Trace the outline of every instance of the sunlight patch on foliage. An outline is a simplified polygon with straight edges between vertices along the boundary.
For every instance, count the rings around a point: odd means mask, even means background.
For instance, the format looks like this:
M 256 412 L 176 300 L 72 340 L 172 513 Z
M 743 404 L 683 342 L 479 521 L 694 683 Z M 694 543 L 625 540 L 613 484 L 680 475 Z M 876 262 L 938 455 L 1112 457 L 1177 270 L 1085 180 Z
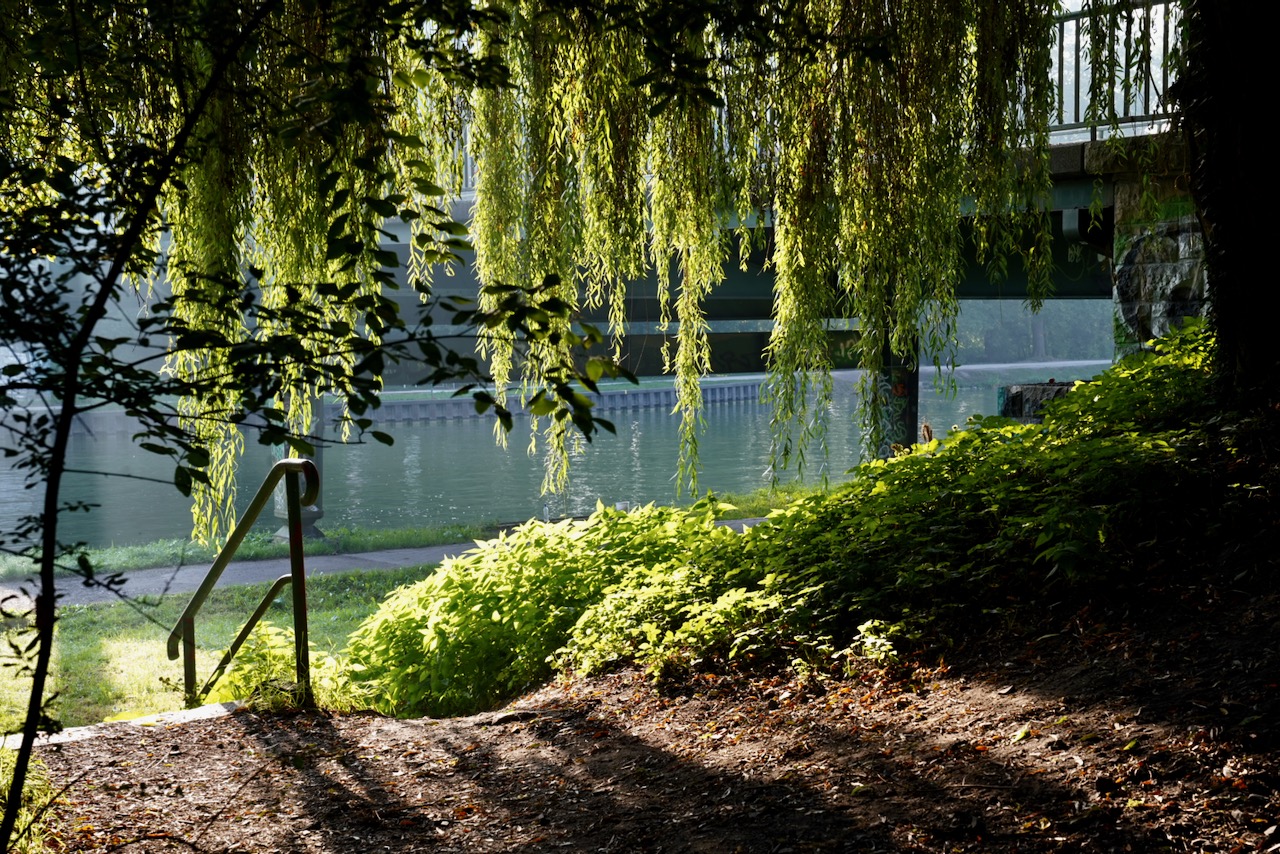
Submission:
M 418 584 L 398 590 L 351 637 L 348 653 L 354 689 L 364 692 L 372 706 L 387 712 L 447 715 L 484 709 L 550 676 L 552 657 L 582 613 L 632 569 L 677 561 L 691 542 L 732 538 L 732 532 L 714 526 L 713 507 L 705 502 L 688 511 L 651 505 L 629 513 L 601 506 L 586 522 L 530 523 L 444 563 L 438 572 Z
M 1149 565 L 1150 552 L 1179 543 L 1214 485 L 1198 458 L 1210 440 L 1201 426 L 1213 416 L 1208 356 L 1212 345 L 1200 325 L 1192 325 L 1053 403 L 1041 425 L 977 416 L 962 430 L 894 457 L 860 465 L 851 481 L 830 493 L 803 496 L 741 535 L 715 525 L 709 500 L 688 511 L 651 507 L 629 514 L 601 508 L 589 521 L 528 526 L 459 558 L 431 578 L 395 593 L 351 639 L 352 676 L 378 709 L 399 714 L 454 714 L 487 708 L 550 675 L 552 666 L 587 673 L 634 661 L 659 678 L 714 663 L 774 659 L 803 670 L 866 659 L 892 661 L 904 646 L 938 641 L 942 633 L 982 629 L 1013 603 L 1124 584 Z

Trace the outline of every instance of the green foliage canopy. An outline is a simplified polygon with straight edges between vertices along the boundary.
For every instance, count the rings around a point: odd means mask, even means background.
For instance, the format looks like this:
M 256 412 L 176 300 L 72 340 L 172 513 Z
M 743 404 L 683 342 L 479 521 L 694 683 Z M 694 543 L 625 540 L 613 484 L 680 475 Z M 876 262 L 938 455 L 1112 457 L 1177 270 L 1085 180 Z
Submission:
M 777 276 L 776 327 L 770 348 L 781 463 L 813 432 L 804 414 L 814 385 L 823 401 L 827 317 L 860 317 L 863 363 L 874 370 L 888 349 L 913 356 L 918 337 L 945 351 L 955 310 L 961 198 L 976 199 L 979 248 L 997 267 L 1023 252 L 1038 283 L 1047 281 L 1047 120 L 1052 94 L 1048 73 L 1052 1 L 872 3 L 832 0 L 802 6 L 685 8 L 533 1 L 468 4 L 210 0 L 188 3 L 42 4 L 5 0 L 0 7 L 8 37 L 0 43 L 1 145 L 16 157 L 45 162 L 58 156 L 111 186 L 117 227 L 143 236 L 127 267 L 142 283 L 163 272 L 175 316 L 198 338 L 226 346 L 176 348 L 167 369 L 186 378 L 236 370 L 227 360 L 237 342 L 294 339 L 299 350 L 334 368 L 317 372 L 314 358 L 283 359 L 273 404 L 304 434 L 317 393 L 335 389 L 362 357 L 358 347 L 333 345 L 354 335 L 375 343 L 387 332 L 387 223 L 404 220 L 411 230 L 410 280 L 425 291 L 435 265 L 469 246 L 450 213 L 467 183 L 468 153 L 474 158 L 476 199 L 470 227 L 477 269 L 484 285 L 556 284 L 551 296 L 570 306 L 609 304 L 615 333 L 621 335 L 627 281 L 655 269 L 675 342 L 667 357 L 679 387 L 685 471 L 692 478 L 699 422 L 698 378 L 709 366 L 702 303 L 736 253 L 764 241 Z M 227 497 L 240 439 L 234 423 L 241 391 L 210 388 L 181 402 L 182 423 L 208 448 L 208 488 L 197 487 L 196 517 L 213 540 L 228 528 Z M 521 375 L 524 397 L 533 395 L 571 345 L 555 333 L 520 353 L 513 334 L 495 327 L 483 345 L 500 390 Z M 263 310 L 312 304 L 322 317 L 321 329 L 300 333 L 286 313 L 252 318 L 241 295 L 247 278 L 259 291 Z M 552 417 L 542 421 L 560 450 L 571 421 Z M 564 476 L 564 454 L 549 472 L 549 486 Z M 158 193 L 143 194 L 159 174 Z
M 797 6 L 672 8 L 627 8 L 597 15 L 578 9 L 555 15 L 539 2 L 512 2 L 502 44 L 492 50 L 511 70 L 513 89 L 474 98 L 472 149 L 477 161 L 477 198 L 473 231 L 481 280 L 537 278 L 551 268 L 561 276 L 566 300 L 609 305 L 615 332 L 623 329 L 626 283 L 647 269 L 656 271 L 673 334 L 666 365 L 675 373 L 682 414 L 682 472 L 692 480 L 701 400 L 696 380 L 710 364 L 703 301 L 739 253 L 764 241 L 776 279 L 768 396 L 775 407 L 779 464 L 801 450 L 819 424 L 804 417 L 825 402 L 829 317 L 859 317 L 862 362 L 873 378 L 889 349 L 914 361 L 918 339 L 944 353 L 952 336 L 961 259 L 960 200 L 974 200 L 980 256 L 1000 269 L 1021 253 L 1039 297 L 1046 292 L 1049 267 L 1047 126 L 1053 95 L 1049 73 L 1053 2 L 821 2 Z M 872 444 L 878 444 L 880 392 L 871 381 L 864 389 Z M 505 343 L 494 341 L 500 379 L 510 376 Z M 526 378 L 537 378 L 537 360 L 525 363 Z

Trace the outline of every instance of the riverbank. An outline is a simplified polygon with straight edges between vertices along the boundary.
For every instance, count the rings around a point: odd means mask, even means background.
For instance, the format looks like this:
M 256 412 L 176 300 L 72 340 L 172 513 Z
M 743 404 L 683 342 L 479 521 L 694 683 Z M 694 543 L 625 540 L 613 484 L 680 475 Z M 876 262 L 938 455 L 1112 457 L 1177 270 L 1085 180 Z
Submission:
M 195 592 L 210 568 L 207 562 L 180 565 L 124 571 L 124 584 L 111 587 L 98 583 L 87 586 L 75 576 L 65 576 L 58 589 L 60 607 L 118 602 L 126 600 L 154 600 L 160 596 Z M 308 577 L 359 571 L 375 571 L 437 564 L 473 548 L 474 542 L 459 543 L 346 554 L 314 555 L 304 558 Z M 220 586 L 246 585 L 269 582 L 290 573 L 290 560 L 285 558 L 234 561 L 228 565 L 219 582 Z M 0 581 L 0 598 L 9 612 L 20 612 L 29 607 L 30 582 L 22 580 Z M 739 531 L 758 522 L 759 518 L 726 520 L 720 523 Z
M 303 549 L 308 556 L 317 556 L 385 552 L 453 545 L 492 538 L 525 522 L 454 524 L 405 528 L 332 528 L 325 524 L 321 539 L 308 538 Z M 216 552 L 187 540 L 174 538 L 133 545 L 89 549 L 88 556 L 97 574 L 104 575 L 167 567 L 211 565 Z M 799 497 L 826 489 L 821 485 L 807 485 L 792 481 L 746 493 L 716 494 L 721 506 L 719 518 L 727 520 L 761 517 Z M 285 559 L 288 555 L 288 544 L 274 539 L 268 530 L 254 529 L 241 543 L 236 556 L 243 561 Z M 0 555 L 0 584 L 11 582 L 10 587 L 32 574 L 32 562 L 16 555 Z M 73 579 L 77 573 L 67 569 L 60 574 Z
M 124 716 L 165 712 L 183 706 L 177 682 L 182 672 L 181 663 L 168 661 L 165 639 L 207 571 L 207 564 L 129 571 L 121 587 L 86 586 L 69 577 L 58 584 L 60 615 L 52 689 L 59 697 L 55 714 L 64 725 L 78 727 Z M 434 566 L 473 547 L 473 542 L 447 545 L 306 558 L 310 638 L 316 663 L 343 650 L 350 633 L 372 614 L 392 590 L 431 575 Z M 221 649 L 227 647 L 267 592 L 269 584 L 290 571 L 288 559 L 235 562 L 228 567 L 203 608 L 197 626 L 197 670 L 202 679 L 212 671 Z M 18 728 L 25 705 L 27 682 L 11 667 L 0 674 L 0 725 Z M 19 583 L 0 584 L 0 595 L 11 615 L 31 606 Z M 286 589 L 269 608 L 265 619 L 279 627 L 292 623 L 291 599 Z M 723 522 L 737 531 L 760 520 L 750 519 Z
M 63 851 L 168 850 L 509 852 L 520 851 L 864 851 L 868 852 L 1261 851 L 1274 847 L 1280 767 L 1276 751 L 1276 602 L 1231 595 L 1229 577 L 1221 588 L 1191 588 L 1160 600 L 1172 608 L 1068 614 L 1019 634 L 981 635 L 939 657 L 834 678 L 730 669 L 657 685 L 635 670 L 555 682 L 494 711 L 450 720 L 396 720 L 376 715 L 249 711 L 193 722 L 102 726 L 94 738 L 44 747 L 38 752 L 60 794 L 49 829 Z M 1223 594 L 1210 613 L 1197 606 L 1214 589 Z

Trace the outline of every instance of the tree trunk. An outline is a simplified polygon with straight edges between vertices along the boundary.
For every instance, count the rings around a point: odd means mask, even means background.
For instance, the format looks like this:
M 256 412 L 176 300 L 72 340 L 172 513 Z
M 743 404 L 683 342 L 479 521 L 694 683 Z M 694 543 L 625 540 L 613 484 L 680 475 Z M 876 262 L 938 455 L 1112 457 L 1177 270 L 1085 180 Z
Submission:
M 1271 76 L 1258 73 L 1262 58 L 1261 27 L 1244 0 L 1189 0 L 1187 11 L 1187 66 L 1178 91 L 1192 156 L 1191 187 L 1203 226 L 1212 321 L 1218 336 L 1218 366 L 1225 393 L 1233 404 L 1250 410 L 1280 400 L 1274 330 L 1280 319 L 1280 288 L 1262 250 L 1268 244 L 1263 234 L 1264 213 L 1274 203 L 1266 173 L 1275 167 L 1273 159 L 1263 156 L 1263 146 L 1270 140 L 1264 117 L 1271 109 L 1258 87 Z

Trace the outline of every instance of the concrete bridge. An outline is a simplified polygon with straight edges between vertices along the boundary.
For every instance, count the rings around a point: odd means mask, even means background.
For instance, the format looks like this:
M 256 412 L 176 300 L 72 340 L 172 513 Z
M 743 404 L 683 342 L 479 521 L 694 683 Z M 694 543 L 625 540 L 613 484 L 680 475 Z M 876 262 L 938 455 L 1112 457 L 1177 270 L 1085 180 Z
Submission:
M 1173 119 L 1162 104 L 1172 79 L 1163 59 L 1177 50 L 1178 2 L 1161 0 L 1133 9 L 1124 32 L 1114 34 L 1118 60 L 1129 66 L 1132 82 L 1113 94 L 1119 122 L 1102 126 L 1091 118 L 1089 36 L 1080 0 L 1067 0 L 1068 11 L 1058 17 L 1053 37 L 1051 74 L 1059 95 L 1051 125 L 1052 208 L 1055 299 L 1111 299 L 1120 287 L 1122 302 L 1160 302 L 1123 272 L 1136 241 L 1143 244 L 1138 256 L 1151 264 L 1154 250 L 1143 237 L 1153 231 L 1198 245 L 1192 233 L 1190 200 L 1178 193 L 1173 180 L 1185 173 L 1185 153 L 1177 142 L 1165 135 Z M 744 271 L 727 264 L 726 278 L 705 303 L 715 346 L 714 372 L 761 371 L 760 353 L 772 327 L 772 275 L 764 271 L 762 254 Z M 658 323 L 661 313 L 655 275 L 627 286 L 629 366 L 639 374 L 660 373 L 659 353 L 664 334 Z M 972 255 L 958 293 L 962 299 L 1026 299 L 1027 274 L 1015 261 L 1002 281 L 993 281 Z M 1122 310 L 1140 341 L 1161 330 L 1162 316 L 1185 309 L 1145 305 Z M 469 270 L 460 270 L 454 278 L 439 280 L 439 293 L 475 294 L 476 282 Z M 469 220 L 474 191 L 466 191 L 452 213 L 460 222 Z M 1155 167 L 1155 210 L 1143 201 L 1143 180 Z M 833 329 L 851 330 L 857 323 L 833 322 Z M 1192 303 L 1194 296 L 1178 289 L 1178 301 Z M 586 319 L 603 323 L 603 312 Z
M 1185 146 L 1168 132 L 1172 117 L 1162 105 L 1172 79 L 1163 57 L 1176 51 L 1178 3 L 1165 0 L 1133 9 L 1124 32 L 1115 34 L 1119 60 L 1130 67 L 1130 82 L 1112 95 L 1119 121 L 1102 126 L 1093 120 L 1088 97 L 1090 70 L 1085 13 L 1076 8 L 1060 16 L 1055 27 L 1052 74 L 1059 94 L 1051 129 L 1053 273 L 1054 299 L 1111 300 L 1128 340 L 1116 341 L 1119 350 L 1159 334 L 1179 317 L 1200 312 L 1203 299 L 1200 240 L 1191 202 L 1177 182 L 1187 171 Z M 714 373 L 758 372 L 764 369 L 763 352 L 772 328 L 772 279 L 759 255 L 746 271 L 727 265 L 726 279 L 706 300 Z M 628 284 L 626 363 L 633 372 L 643 375 L 661 373 L 661 345 L 675 330 L 660 327 L 661 308 L 656 276 Z M 959 291 L 960 299 L 1027 299 L 1027 274 L 1016 261 L 1000 281 L 992 280 L 971 253 Z M 904 365 L 893 365 L 889 387 L 910 390 L 896 440 L 905 443 L 915 439 L 918 377 Z M 477 285 L 469 270 L 440 281 L 439 293 L 474 294 Z M 856 336 L 856 320 L 832 319 L 832 336 Z M 469 199 L 464 197 L 454 215 L 461 220 L 469 219 Z M 585 319 L 604 323 L 603 312 Z

